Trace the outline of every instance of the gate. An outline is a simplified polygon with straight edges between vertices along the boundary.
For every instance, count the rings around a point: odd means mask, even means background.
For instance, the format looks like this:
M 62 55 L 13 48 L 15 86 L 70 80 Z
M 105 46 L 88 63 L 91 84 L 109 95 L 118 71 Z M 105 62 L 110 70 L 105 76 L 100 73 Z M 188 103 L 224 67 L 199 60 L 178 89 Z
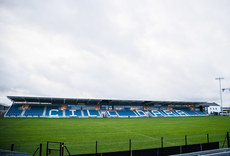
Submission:
M 47 143 L 46 156 L 49 156 L 47 155 L 51 154 L 52 151 L 59 151 L 59 156 L 64 156 L 64 143 L 63 142 L 51 141 L 47 141 Z M 55 145 L 59 147 L 60 148 L 52 148 L 51 145 Z

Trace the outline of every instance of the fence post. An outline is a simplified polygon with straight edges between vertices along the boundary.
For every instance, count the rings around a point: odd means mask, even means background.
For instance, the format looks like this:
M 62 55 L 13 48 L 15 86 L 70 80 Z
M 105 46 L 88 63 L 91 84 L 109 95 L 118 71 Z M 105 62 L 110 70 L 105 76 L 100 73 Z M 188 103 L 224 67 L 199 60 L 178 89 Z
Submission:
M 96 143 L 96 155 L 98 153 L 97 150 L 97 140 Z
M 47 140 L 47 147 L 46 152 L 46 156 L 48 156 L 49 143 Z
M 230 140 L 229 136 L 229 132 L 227 132 L 227 137 L 226 135 L 227 139 L 227 145 L 228 149 L 230 146 L 230 142 L 229 138 Z
M 129 139 L 129 147 L 130 155 L 132 155 L 131 148 L 131 139 Z
M 163 148 L 163 137 L 161 137 L 161 148 Z
M 14 151 L 14 144 L 11 144 L 11 151 Z
M 185 135 L 185 145 L 187 145 L 187 135 Z
M 59 156 L 62 156 L 62 143 L 60 143 L 59 151 L 59 153 L 60 151 Z
M 163 143 L 163 137 L 161 137 L 161 143 L 160 154 L 159 152 L 160 156 L 163 156 L 164 154 L 164 150 L 163 146 L 164 148 Z
M 209 134 L 207 132 L 207 143 L 209 143 Z
M 62 155 L 63 156 L 64 156 L 64 145 L 65 147 L 64 142 L 61 143 L 62 147 L 62 153 L 61 151 Z
M 40 149 L 39 156 L 42 156 L 42 143 L 40 143 Z

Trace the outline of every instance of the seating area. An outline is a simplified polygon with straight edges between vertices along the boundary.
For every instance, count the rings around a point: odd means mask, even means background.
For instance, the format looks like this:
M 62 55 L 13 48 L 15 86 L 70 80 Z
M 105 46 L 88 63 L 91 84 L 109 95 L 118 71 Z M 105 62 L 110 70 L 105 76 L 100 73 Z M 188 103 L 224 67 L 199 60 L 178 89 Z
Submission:
M 39 117 L 43 115 L 44 110 L 44 106 L 39 106 L 33 105 L 31 106 L 29 107 L 31 108 L 26 109 L 24 113 L 24 116 L 28 117 L 26 116 L 33 116 L 31 117 L 38 116 Z
M 173 117 L 178 116 L 177 114 L 170 110 L 163 110 L 160 112 L 162 112 L 167 116 Z
M 109 117 L 118 117 L 117 113 L 115 112 L 117 111 L 106 111 L 106 116 Z
M 89 116 L 94 117 L 100 117 L 99 111 L 95 110 L 89 110 Z
M 58 106 L 47 106 L 46 108 L 46 112 L 45 116 L 50 117 L 63 117 L 63 110 L 60 110 Z
M 136 111 L 128 110 L 110 110 L 105 111 L 93 110 L 92 108 L 89 110 L 85 108 L 82 111 L 78 108 L 68 108 L 63 106 L 51 105 L 25 105 L 13 104 L 10 108 L 5 116 L 6 117 L 47 117 L 52 118 L 61 117 L 66 118 L 64 117 L 84 118 L 88 118 L 92 117 L 99 118 L 104 117 L 113 118 L 122 117 L 120 118 L 137 117 L 175 117 L 179 116 L 183 117 L 188 116 L 202 116 L 207 115 L 206 113 L 199 111 L 195 111 L 191 110 L 188 108 L 180 108 L 176 107 L 171 110 L 163 110 L 158 108 L 157 110 L 134 110 Z
M 68 117 L 82 117 L 82 113 L 81 110 L 72 110 L 66 109 L 65 112 L 65 116 Z
M 130 110 L 117 110 L 118 116 L 121 117 L 138 117 L 136 113 L 135 115 L 135 112 Z
M 183 111 L 190 116 L 199 116 L 206 115 L 206 114 L 200 111 L 193 111 L 187 108 L 183 108 L 182 111 Z
M 21 115 L 22 113 L 22 111 L 21 106 L 23 105 L 12 105 L 6 115 L 8 117 L 17 117 Z
M 72 110 L 66 109 L 65 112 L 65 117 L 102 117 L 99 112 L 98 110 Z
M 164 117 L 166 115 L 162 114 L 162 112 L 155 110 L 151 110 L 149 111 L 152 116 L 155 117 Z
M 197 113 L 199 115 L 208 115 L 206 113 L 199 111 L 195 111 L 195 113 Z
M 181 110 L 174 110 L 174 112 L 178 114 L 180 116 L 188 116 L 186 113 Z
M 147 114 L 142 110 L 136 110 L 136 114 L 141 117 L 147 117 Z
M 80 110 L 76 110 L 75 112 L 74 110 L 74 115 L 75 115 L 79 117 L 83 116 L 82 115 L 82 111 Z
M 84 117 L 88 117 L 89 115 L 87 110 L 83 110 L 83 113 Z

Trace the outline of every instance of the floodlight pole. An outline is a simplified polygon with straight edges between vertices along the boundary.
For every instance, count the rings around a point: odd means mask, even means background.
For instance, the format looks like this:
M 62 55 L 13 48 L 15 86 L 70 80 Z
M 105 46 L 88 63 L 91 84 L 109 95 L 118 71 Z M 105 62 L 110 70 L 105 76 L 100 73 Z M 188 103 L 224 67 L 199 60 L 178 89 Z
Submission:
M 223 110 L 222 97 L 222 93 L 221 84 L 221 80 L 225 79 L 222 77 L 217 77 L 219 78 L 215 78 L 215 80 L 219 80 L 220 93 L 220 97 L 221 107 L 221 114 L 223 114 Z

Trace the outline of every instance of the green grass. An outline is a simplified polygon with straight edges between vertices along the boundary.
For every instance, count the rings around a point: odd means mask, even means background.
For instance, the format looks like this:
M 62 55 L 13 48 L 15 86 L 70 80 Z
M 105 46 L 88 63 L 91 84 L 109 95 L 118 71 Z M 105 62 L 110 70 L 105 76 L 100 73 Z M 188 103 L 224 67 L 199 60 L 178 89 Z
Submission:
M 45 150 L 46 141 L 60 141 L 65 142 L 65 144 L 69 149 L 72 154 L 89 153 L 95 153 L 95 142 L 98 141 L 98 151 L 101 152 L 117 151 L 128 150 L 129 146 L 129 139 L 132 139 L 132 149 L 136 149 L 155 148 L 160 147 L 160 137 L 164 137 L 164 146 L 184 145 L 184 136 L 188 135 L 188 144 L 207 142 L 206 134 L 209 133 L 210 141 L 223 141 L 227 131 L 230 131 L 230 117 L 212 116 L 210 117 L 181 117 L 159 118 L 132 118 L 126 119 L 122 118 L 106 119 L 107 118 L 99 119 L 75 119 L 71 118 L 65 119 L 26 118 L 0 118 L 0 148 L 5 149 L 10 149 L 10 144 L 15 143 L 15 150 L 24 152 L 33 153 L 38 145 L 42 142 Z

